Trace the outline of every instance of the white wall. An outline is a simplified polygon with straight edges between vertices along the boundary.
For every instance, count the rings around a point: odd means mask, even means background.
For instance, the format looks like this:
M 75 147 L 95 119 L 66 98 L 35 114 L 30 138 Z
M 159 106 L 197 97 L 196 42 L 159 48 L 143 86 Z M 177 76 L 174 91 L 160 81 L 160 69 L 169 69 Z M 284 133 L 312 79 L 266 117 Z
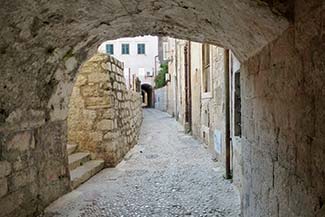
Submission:
M 158 89 L 155 89 L 155 108 L 162 111 L 166 112 L 167 110 L 167 88 L 166 86 Z
M 159 71 L 159 66 L 158 57 L 156 60 L 155 58 L 158 54 L 158 37 L 154 36 L 138 36 L 140 37 L 126 38 L 122 38 L 115 40 L 107 41 L 101 44 L 98 49 L 99 52 L 106 53 L 106 44 L 114 44 L 114 52 L 113 56 L 122 62 L 124 62 L 124 74 L 128 88 L 129 86 L 129 68 L 131 72 L 131 77 L 130 79 L 132 84 L 132 75 L 135 74 L 138 76 L 142 83 L 150 83 L 153 87 L 154 81 L 154 77 L 146 77 L 147 72 L 150 72 L 153 76 L 155 72 L 155 61 L 157 60 L 156 66 Z M 145 54 L 137 54 L 137 43 L 145 43 Z M 122 44 L 129 44 L 129 48 L 130 54 L 122 54 Z

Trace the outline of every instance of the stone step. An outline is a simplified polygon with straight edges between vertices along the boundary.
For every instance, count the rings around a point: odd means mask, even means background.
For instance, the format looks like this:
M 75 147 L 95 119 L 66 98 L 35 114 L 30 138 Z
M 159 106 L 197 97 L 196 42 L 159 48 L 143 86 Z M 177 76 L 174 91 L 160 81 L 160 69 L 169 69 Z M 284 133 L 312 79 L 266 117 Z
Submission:
M 72 144 L 68 144 L 67 147 L 68 155 L 70 155 L 75 152 L 75 151 L 77 147 L 77 145 Z
M 75 153 L 68 156 L 69 168 L 70 171 L 73 170 L 78 167 L 82 165 L 86 162 L 90 160 L 90 154 L 85 152 L 77 152 L 79 153 Z
M 82 166 L 78 167 L 70 172 L 71 182 L 72 188 L 74 189 L 86 181 L 97 173 L 104 168 L 104 161 L 102 160 L 92 160 L 83 164 Z

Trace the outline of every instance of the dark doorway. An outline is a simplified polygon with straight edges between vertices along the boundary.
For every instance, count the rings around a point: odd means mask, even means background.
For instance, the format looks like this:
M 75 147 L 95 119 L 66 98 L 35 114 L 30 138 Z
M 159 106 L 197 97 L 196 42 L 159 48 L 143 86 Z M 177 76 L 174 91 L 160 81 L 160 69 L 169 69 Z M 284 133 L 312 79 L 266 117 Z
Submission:
M 186 131 L 190 132 L 191 131 L 192 121 L 192 116 L 191 97 L 191 60 L 190 62 L 191 56 L 190 52 L 191 50 L 191 45 L 190 41 L 188 41 L 185 46 L 184 51 L 184 60 L 185 67 L 184 65 L 185 71 L 185 82 L 186 102 L 185 107 L 186 105 L 185 112 L 185 117 L 186 127 Z
M 143 107 L 147 108 L 151 108 L 155 107 L 152 105 L 154 105 L 153 98 L 154 97 L 153 94 L 153 89 L 151 85 L 149 84 L 141 84 L 141 88 L 143 100 Z
M 235 136 L 237 136 L 241 137 L 241 105 L 240 80 L 240 72 L 238 69 L 238 71 L 234 73 L 234 132 Z

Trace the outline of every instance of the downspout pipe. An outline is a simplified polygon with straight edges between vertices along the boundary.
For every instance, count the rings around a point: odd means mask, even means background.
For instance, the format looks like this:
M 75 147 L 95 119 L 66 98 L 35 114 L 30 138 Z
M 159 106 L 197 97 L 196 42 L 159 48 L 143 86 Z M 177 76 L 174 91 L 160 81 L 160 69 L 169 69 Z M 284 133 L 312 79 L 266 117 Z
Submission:
M 158 71 L 157 64 L 157 63 L 159 60 L 157 62 L 157 60 L 159 57 L 159 55 L 156 55 L 154 58 L 155 68 L 154 73 L 154 77 L 158 74 L 157 71 Z

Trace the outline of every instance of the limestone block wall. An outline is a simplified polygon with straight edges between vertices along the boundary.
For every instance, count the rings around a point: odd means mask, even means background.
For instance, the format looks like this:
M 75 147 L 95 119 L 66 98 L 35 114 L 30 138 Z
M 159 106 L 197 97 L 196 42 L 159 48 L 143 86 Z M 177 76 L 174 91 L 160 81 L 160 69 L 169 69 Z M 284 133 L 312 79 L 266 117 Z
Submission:
M 224 83 L 224 49 L 219 47 L 214 46 L 210 46 L 211 52 L 211 59 L 212 57 L 211 65 L 212 69 L 211 74 L 212 83 L 211 81 L 211 98 L 202 99 L 202 109 L 201 113 L 204 114 L 204 108 L 207 108 L 209 120 L 209 132 L 208 143 L 210 151 L 222 162 L 225 163 L 225 138 L 224 134 L 225 130 L 225 116 Z M 221 134 L 221 152 L 217 153 L 215 146 L 216 141 L 215 140 L 215 135 L 217 131 Z
M 78 75 L 70 100 L 68 120 L 68 144 L 77 144 L 80 151 L 87 151 L 91 152 L 93 158 L 97 158 L 104 159 L 106 166 L 115 166 L 123 157 L 137 142 L 142 121 L 142 110 L 141 105 L 142 101 L 140 93 L 134 92 L 126 89 L 125 80 L 123 74 L 123 64 L 116 59 L 105 54 L 96 54 L 82 66 Z
M 66 151 L 66 145 L 60 142 L 62 141 L 66 142 L 66 124 L 59 122 L 48 123 L 36 117 L 42 116 L 42 112 L 34 110 L 27 119 L 31 119 L 35 118 L 34 122 L 31 122 L 35 128 L 31 128 L 31 126 L 21 121 L 22 116 L 18 113 L 12 114 L 10 122 L 12 127 L 16 127 L 16 130 L 12 132 L 0 131 L 0 216 L 12 217 L 25 216 L 33 216 L 40 212 L 48 204 L 70 190 L 70 182 L 68 166 L 68 159 Z M 39 122 L 44 124 L 41 126 L 37 126 Z
M 318 217 L 325 216 L 325 147 L 324 143 L 325 133 L 325 93 L 324 88 L 325 74 L 324 1 L 296 1 L 295 23 L 276 40 L 271 43 L 254 56 L 243 63 L 241 78 L 242 88 L 242 133 L 243 179 L 243 190 L 242 200 L 244 216 L 255 217 L 267 217 L 271 216 L 288 217 Z
M 202 43 L 191 42 L 191 75 L 192 103 L 192 135 L 205 142 L 211 152 L 215 157 L 224 162 L 224 133 L 225 129 L 224 114 L 224 59 L 223 57 L 224 49 L 210 45 L 211 57 L 211 91 L 208 93 L 203 93 L 202 80 Z M 214 136 L 216 131 L 219 131 L 222 135 L 222 141 L 221 153 L 217 154 L 215 150 L 215 140 Z M 203 139 L 203 131 L 206 137 Z

